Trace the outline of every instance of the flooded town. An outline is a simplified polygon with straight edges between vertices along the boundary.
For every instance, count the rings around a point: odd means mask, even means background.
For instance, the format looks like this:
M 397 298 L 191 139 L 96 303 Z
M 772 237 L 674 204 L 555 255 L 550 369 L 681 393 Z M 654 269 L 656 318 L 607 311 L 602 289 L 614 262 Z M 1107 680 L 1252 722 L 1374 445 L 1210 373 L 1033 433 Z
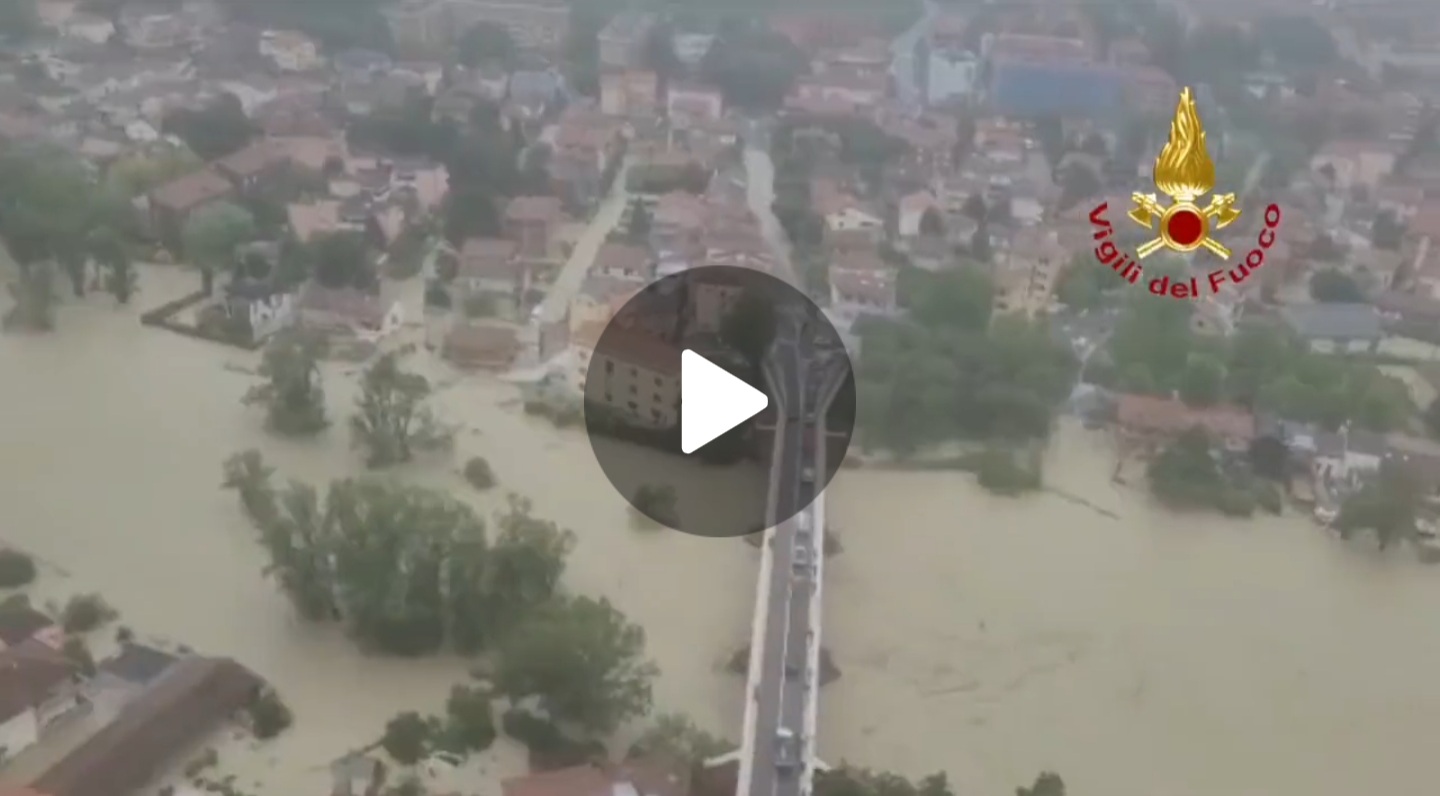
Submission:
M 1429 612 L 1440 602 L 1440 291 L 1440 140 L 1436 140 L 1434 11 L 1398 3 L 1216 2 L 1198 10 L 1156 3 L 915 2 L 883 8 L 786 0 L 722 10 L 695 4 L 559 4 L 541 0 L 299 0 L 283 9 L 231 0 L 5 0 L 0 3 L 0 314 L 0 519 L 0 795 L 503 796 L 833 796 L 1264 794 L 1343 796 L 1377 788 L 1422 792 L 1440 713 L 1440 649 Z M 602 346 L 602 333 L 651 282 L 716 266 L 768 273 L 808 294 L 843 340 L 858 397 L 853 419 L 804 410 L 776 420 L 849 445 L 829 484 L 778 432 L 766 465 L 801 498 L 747 538 L 704 538 L 649 523 L 597 464 L 595 413 L 679 424 L 681 377 L 649 340 Z M 741 469 L 680 457 L 668 486 L 706 514 L 733 513 Z M 788 344 L 775 318 L 718 300 L 713 333 L 738 346 L 764 327 L 771 358 Z M 586 389 L 587 371 L 628 369 L 643 391 Z M 1189 240 L 1145 216 L 1174 205 L 1202 224 Z M 767 648 L 779 613 L 783 648 L 803 615 L 803 664 Z M 1160 277 L 1205 288 L 1182 302 L 1148 289 Z M 776 552 L 816 533 L 820 562 Z M 1146 275 L 1133 284 L 1103 260 L 1123 255 Z M 1261 266 L 1232 271 L 1273 230 Z M 1108 205 L 1103 257 L 1092 210 Z

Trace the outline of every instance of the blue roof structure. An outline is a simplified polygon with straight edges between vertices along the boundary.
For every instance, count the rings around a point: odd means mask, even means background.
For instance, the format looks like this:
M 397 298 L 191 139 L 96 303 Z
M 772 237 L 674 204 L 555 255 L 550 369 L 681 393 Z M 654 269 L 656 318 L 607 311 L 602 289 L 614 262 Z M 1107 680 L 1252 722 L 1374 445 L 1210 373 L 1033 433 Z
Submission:
M 1076 64 L 1051 64 L 1001 61 L 993 64 L 990 85 L 990 99 L 993 110 L 1003 115 L 1030 118 L 1055 115 L 1062 116 L 1099 117 L 1121 111 L 1124 101 L 1124 75 L 1110 67 Z

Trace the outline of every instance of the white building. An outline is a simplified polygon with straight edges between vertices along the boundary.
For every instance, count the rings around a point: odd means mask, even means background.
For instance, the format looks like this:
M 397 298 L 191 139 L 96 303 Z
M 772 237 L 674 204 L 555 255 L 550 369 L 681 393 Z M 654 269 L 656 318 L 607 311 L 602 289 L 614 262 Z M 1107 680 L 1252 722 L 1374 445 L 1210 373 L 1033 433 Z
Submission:
M 932 50 L 926 65 L 926 100 L 929 105 L 943 105 L 964 100 L 972 96 L 978 87 L 980 68 L 979 60 L 969 51 Z
M 697 66 L 709 52 L 716 37 L 708 34 L 676 34 L 672 40 L 672 46 L 678 60 L 685 65 L 691 67 Z
M 878 231 L 883 228 L 883 220 L 856 207 L 847 207 L 825 216 L 826 228 L 833 232 L 837 232 L 857 230 Z
M 109 20 L 96 15 L 80 12 L 73 14 L 61 24 L 60 28 L 63 35 L 84 40 L 97 44 L 107 43 L 116 31 L 114 24 Z
M 324 63 L 318 44 L 308 36 L 295 31 L 266 31 L 262 34 L 259 44 L 260 53 L 274 62 L 279 69 L 286 72 L 305 72 L 320 68 Z

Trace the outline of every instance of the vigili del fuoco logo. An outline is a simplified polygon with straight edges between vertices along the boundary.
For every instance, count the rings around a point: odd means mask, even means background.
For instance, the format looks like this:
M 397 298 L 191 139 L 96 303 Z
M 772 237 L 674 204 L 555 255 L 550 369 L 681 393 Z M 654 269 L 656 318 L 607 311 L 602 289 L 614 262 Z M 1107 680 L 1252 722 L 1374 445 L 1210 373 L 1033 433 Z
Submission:
M 1154 186 L 1171 200 L 1167 207 L 1153 194 L 1132 193 L 1132 207 L 1127 216 L 1132 221 L 1157 235 L 1137 248 L 1132 256 L 1116 247 L 1113 224 L 1107 219 L 1108 202 L 1103 202 L 1089 214 L 1094 239 L 1100 242 L 1094 250 L 1096 259 L 1134 285 L 1140 281 L 1143 269 L 1139 263 L 1162 248 L 1186 255 L 1202 248 L 1221 260 L 1230 259 L 1232 251 L 1211 234 L 1227 228 L 1242 216 L 1233 193 L 1211 193 L 1215 186 L 1215 168 L 1206 148 L 1206 135 L 1190 88 L 1182 89 L 1167 141 L 1154 166 Z M 1216 293 L 1226 282 L 1239 285 L 1264 264 L 1266 251 L 1274 245 L 1281 218 L 1280 208 L 1273 203 L 1265 209 L 1264 222 L 1255 246 L 1237 265 L 1207 273 L 1209 293 Z M 1181 299 L 1196 299 L 1202 294 L 1197 276 L 1187 279 L 1164 276 L 1150 280 L 1149 292 Z M 1197 200 L 1210 193 L 1209 202 L 1202 207 Z

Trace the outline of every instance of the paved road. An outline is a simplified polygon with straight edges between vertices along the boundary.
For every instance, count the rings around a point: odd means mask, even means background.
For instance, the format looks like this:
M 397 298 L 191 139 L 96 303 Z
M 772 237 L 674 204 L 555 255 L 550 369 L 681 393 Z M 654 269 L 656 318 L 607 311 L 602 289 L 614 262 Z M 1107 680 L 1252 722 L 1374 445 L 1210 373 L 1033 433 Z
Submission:
M 750 764 L 750 792 L 739 796 L 801 796 L 807 743 L 803 737 L 809 697 L 818 692 L 806 678 L 811 645 L 819 643 L 818 629 L 811 626 L 811 598 L 815 589 L 813 561 L 821 554 L 822 529 L 810 526 L 808 533 L 802 531 L 800 515 L 776 528 L 771 538 L 771 568 L 759 678 L 757 685 L 754 742 Z M 805 437 L 814 431 L 805 418 L 819 403 L 825 370 L 813 368 L 817 353 L 800 328 L 799 318 L 784 314 L 769 368 L 782 393 L 775 398 L 786 417 L 776 497 L 777 516 L 787 516 L 815 501 L 814 485 L 805 483 L 802 473 L 808 467 L 820 471 L 811 451 L 806 452 Z M 800 286 L 790 260 L 789 242 L 772 212 L 774 167 L 768 152 L 768 137 L 762 124 L 752 124 L 746 136 L 747 203 L 759 220 L 765 237 L 777 256 L 777 275 Z M 779 740 L 783 729 L 794 739 L 784 750 Z M 802 549 L 807 561 L 797 570 L 797 549 Z M 782 766 L 782 754 L 798 765 Z M 807 509 L 804 522 L 813 522 Z
M 761 124 L 752 123 L 746 137 L 747 145 L 744 154 L 746 174 L 747 204 L 759 221 L 763 237 L 775 253 L 777 260 L 777 275 L 800 287 L 790 259 L 790 244 L 782 228 L 771 209 L 774 199 L 774 165 L 768 151 L 769 141 L 767 132 Z
M 750 796 L 795 796 L 800 793 L 801 766 L 782 767 L 782 754 L 795 762 L 803 752 L 802 736 L 808 695 L 806 677 L 808 644 L 814 639 L 810 624 L 809 599 L 813 585 L 808 566 L 797 567 L 797 546 L 812 554 L 812 545 L 801 538 L 798 517 L 778 526 L 771 539 L 772 562 L 758 692 Z M 809 350 L 805 342 L 797 339 L 793 325 L 782 333 L 772 360 L 773 374 L 784 386 L 782 408 L 787 417 L 778 484 L 777 513 L 782 517 L 813 501 L 813 487 L 804 483 L 801 472 L 809 463 L 804 453 L 805 413 L 808 386 L 805 382 Z M 781 729 L 792 733 L 795 741 L 784 749 L 780 741 Z
M 603 200 L 586 228 L 577 241 L 571 253 L 542 302 L 540 315 L 547 323 L 559 320 L 565 313 L 583 284 L 599 248 L 617 225 L 629 200 L 629 194 L 625 187 L 628 163 L 618 172 L 610 194 Z

